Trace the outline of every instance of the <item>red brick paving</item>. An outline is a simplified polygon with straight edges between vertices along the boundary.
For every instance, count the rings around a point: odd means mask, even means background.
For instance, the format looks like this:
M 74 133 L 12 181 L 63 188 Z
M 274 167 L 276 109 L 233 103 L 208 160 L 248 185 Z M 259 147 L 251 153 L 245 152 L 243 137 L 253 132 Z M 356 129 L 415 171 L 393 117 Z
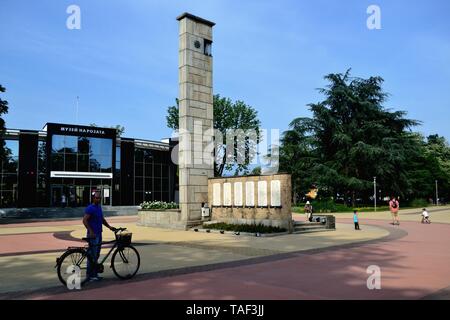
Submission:
M 23 254 L 47 252 L 47 251 L 64 250 L 69 246 L 80 246 L 80 242 L 62 240 L 55 238 L 53 232 L 47 232 L 43 233 L 31 233 L 25 234 L 3 235 L 0 236 L 0 256 Z
M 15 234 L 8 234 L 0 235 L 0 256 L 19 254 L 24 254 L 48 252 L 59 250 L 65 250 L 69 246 L 79 246 L 84 244 L 81 242 L 66 240 L 55 238 L 55 232 L 46 232 L 24 233 L 19 233 Z M 81 224 L 81 219 L 77 220 L 63 220 L 57 221 L 35 222 L 1 225 L 0 228 L 14 228 L 37 227 L 47 227 L 79 225 Z M 137 216 L 131 216 L 127 217 L 108 217 L 107 220 L 111 220 L 112 223 L 128 223 L 137 221 Z
M 33 227 L 41 227 L 60 226 L 79 225 L 83 222 L 81 217 L 78 219 L 64 220 L 44 221 L 32 222 L 14 223 L 4 224 L 0 224 L 0 228 L 10 228 Z M 113 217 L 105 217 L 108 222 L 110 220 L 116 223 L 119 222 L 127 223 L 138 222 L 138 216 L 115 216 Z

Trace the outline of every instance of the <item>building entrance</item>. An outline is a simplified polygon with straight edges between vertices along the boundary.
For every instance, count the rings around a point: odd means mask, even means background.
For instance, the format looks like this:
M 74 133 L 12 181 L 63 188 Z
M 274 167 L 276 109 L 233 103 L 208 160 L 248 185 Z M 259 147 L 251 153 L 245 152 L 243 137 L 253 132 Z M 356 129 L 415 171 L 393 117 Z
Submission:
M 102 181 L 91 181 L 94 179 L 86 179 L 83 181 L 79 181 L 79 179 L 75 179 L 75 181 L 71 181 L 71 183 L 57 184 L 51 185 L 51 206 L 56 207 L 85 207 L 90 204 L 92 195 L 94 191 L 100 192 L 102 200 L 102 205 L 108 206 L 112 204 L 111 189 L 111 185 Z

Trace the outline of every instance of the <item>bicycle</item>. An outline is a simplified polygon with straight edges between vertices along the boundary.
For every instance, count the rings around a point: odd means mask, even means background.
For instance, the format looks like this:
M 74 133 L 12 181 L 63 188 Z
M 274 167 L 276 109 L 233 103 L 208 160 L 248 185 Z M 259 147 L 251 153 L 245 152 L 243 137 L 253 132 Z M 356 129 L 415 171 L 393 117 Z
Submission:
M 135 276 L 139 269 L 140 265 L 140 256 L 137 250 L 131 244 L 132 233 L 123 233 L 128 229 L 124 228 L 114 228 L 115 240 L 100 243 L 98 246 L 114 243 L 108 252 L 103 258 L 100 263 L 93 260 L 89 251 L 89 246 L 81 247 L 69 247 L 61 256 L 56 259 L 56 265 L 58 277 L 63 285 L 67 287 L 67 279 L 75 273 L 77 267 L 80 274 L 80 285 L 85 284 L 89 279 L 87 272 L 87 267 L 88 263 L 99 273 L 104 273 L 104 264 L 110 254 L 114 251 L 111 260 L 111 267 L 115 275 L 120 279 L 125 280 L 130 279 Z M 89 242 L 90 238 L 82 238 L 82 240 Z

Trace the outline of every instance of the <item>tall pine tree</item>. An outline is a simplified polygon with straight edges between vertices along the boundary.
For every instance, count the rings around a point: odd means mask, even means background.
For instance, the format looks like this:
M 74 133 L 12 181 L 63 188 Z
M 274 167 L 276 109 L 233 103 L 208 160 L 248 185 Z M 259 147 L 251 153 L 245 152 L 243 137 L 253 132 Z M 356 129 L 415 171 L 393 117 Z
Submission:
M 289 131 L 284 133 L 281 151 L 281 169 L 293 172 L 294 180 L 302 180 L 306 181 L 299 187 L 303 190 L 313 183 L 317 184 L 322 192 L 331 196 L 339 195 L 351 200 L 354 206 L 358 197 L 367 198 L 373 194 L 373 178 L 376 176 L 379 183 L 383 185 L 383 193 L 405 197 L 411 188 L 406 165 L 410 154 L 415 150 L 416 142 L 411 135 L 410 129 L 420 122 L 405 118 L 406 111 L 392 111 L 384 107 L 387 95 L 382 89 L 383 78 L 379 77 L 371 77 L 367 79 L 351 77 L 349 69 L 345 74 L 330 74 L 324 77 L 330 83 L 324 88 L 319 90 L 326 98 L 321 102 L 308 105 L 313 114 L 312 118 L 298 118 L 292 121 Z M 297 170 L 289 170 L 296 166 Z

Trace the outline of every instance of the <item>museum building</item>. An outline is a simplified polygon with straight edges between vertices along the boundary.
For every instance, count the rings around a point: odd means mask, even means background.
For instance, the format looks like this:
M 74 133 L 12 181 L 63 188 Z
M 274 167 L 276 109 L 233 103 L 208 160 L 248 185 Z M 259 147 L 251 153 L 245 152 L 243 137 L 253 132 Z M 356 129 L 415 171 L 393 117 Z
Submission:
M 171 161 L 171 152 L 178 142 L 171 139 L 155 141 L 119 137 L 115 129 L 65 124 L 47 123 L 42 130 L 21 130 L 7 129 L 5 137 L 6 156 L 1 165 L 0 188 L 1 208 L 59 207 L 75 207 L 86 206 L 90 201 L 90 195 L 95 190 L 101 191 L 102 204 L 106 206 L 136 206 L 145 201 L 178 201 L 178 189 L 177 166 Z

